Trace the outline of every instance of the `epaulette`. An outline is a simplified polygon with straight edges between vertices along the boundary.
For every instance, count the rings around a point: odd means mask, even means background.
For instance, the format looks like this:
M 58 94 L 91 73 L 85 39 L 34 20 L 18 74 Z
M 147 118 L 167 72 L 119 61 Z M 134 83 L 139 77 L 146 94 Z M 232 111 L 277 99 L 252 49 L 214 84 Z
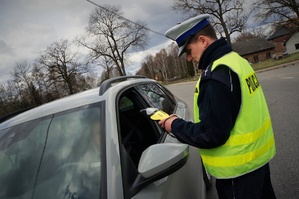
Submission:
M 218 81 L 222 83 L 226 86 L 232 91 L 233 91 L 233 87 L 232 80 L 231 70 L 228 66 L 222 65 L 217 67 L 215 70 L 211 71 L 211 63 L 207 68 L 202 71 L 201 76 L 201 82 L 203 82 L 207 80 L 214 80 Z M 223 66 L 225 67 L 222 67 Z

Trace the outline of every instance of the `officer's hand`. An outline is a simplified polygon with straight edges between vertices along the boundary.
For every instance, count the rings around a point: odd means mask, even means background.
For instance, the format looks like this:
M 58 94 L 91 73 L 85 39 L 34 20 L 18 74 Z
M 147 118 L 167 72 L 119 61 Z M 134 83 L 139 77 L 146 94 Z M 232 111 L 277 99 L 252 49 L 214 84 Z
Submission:
M 167 118 L 162 120 L 160 120 L 158 124 L 163 128 L 169 133 L 171 133 L 171 126 L 172 122 L 176 119 L 178 119 L 178 116 L 176 115 L 171 115 Z

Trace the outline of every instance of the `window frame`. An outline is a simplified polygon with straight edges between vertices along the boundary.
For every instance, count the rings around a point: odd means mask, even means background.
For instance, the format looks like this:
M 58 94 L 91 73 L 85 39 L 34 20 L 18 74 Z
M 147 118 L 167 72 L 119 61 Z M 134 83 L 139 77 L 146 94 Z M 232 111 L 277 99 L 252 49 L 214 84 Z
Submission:
M 122 143 L 121 136 L 121 130 L 119 110 L 120 106 L 119 105 L 120 100 L 126 92 L 134 92 L 139 100 L 138 101 L 142 107 L 151 107 L 151 103 L 140 93 L 136 87 L 141 85 L 148 84 L 153 84 L 159 87 L 165 95 L 168 100 L 174 104 L 173 113 L 177 108 L 178 104 L 176 98 L 165 88 L 159 84 L 154 82 L 141 82 L 124 88 L 122 91 L 117 94 L 115 101 L 117 122 L 117 126 L 119 146 L 121 162 L 122 177 L 123 181 L 122 180 L 124 195 L 124 199 L 128 199 L 134 196 L 136 194 L 130 190 L 133 184 L 140 176 L 138 170 L 130 159 L 128 154 Z M 154 128 L 160 132 L 160 138 L 157 143 L 165 142 L 167 134 L 162 128 L 155 124 Z

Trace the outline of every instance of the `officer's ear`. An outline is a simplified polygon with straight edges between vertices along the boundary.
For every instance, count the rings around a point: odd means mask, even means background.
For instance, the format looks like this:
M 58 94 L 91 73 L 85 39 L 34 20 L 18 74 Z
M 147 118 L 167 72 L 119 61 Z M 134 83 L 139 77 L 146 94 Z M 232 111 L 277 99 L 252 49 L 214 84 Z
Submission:
M 197 41 L 198 39 L 198 41 L 203 48 L 205 49 L 213 42 L 211 38 L 207 36 L 201 35 L 199 35 Z

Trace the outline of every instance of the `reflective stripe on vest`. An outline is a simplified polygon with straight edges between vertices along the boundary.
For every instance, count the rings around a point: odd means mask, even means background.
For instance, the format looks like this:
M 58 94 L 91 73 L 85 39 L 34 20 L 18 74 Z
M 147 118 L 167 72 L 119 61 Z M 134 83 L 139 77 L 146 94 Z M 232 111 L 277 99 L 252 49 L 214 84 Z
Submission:
M 199 79 L 196 85 L 194 95 L 194 105 L 193 103 L 194 110 L 194 114 L 193 118 L 194 116 L 194 121 L 199 122 L 200 122 L 200 120 L 198 108 L 197 109 L 194 107 L 198 107 L 197 101 L 199 94 L 199 87 L 200 79 Z
M 212 72 L 218 65 L 226 65 L 238 75 L 240 81 L 242 101 L 240 110 L 233 129 L 231 130 L 229 138 L 225 144 L 219 147 L 211 149 L 199 149 L 203 162 L 207 171 L 213 176 L 217 178 L 231 178 L 240 176 L 252 171 L 264 165 L 272 159 L 276 152 L 273 131 L 269 113 L 262 89 L 252 68 L 247 61 L 238 55 L 237 53 L 232 52 L 216 60 L 213 64 L 211 70 Z M 196 85 L 194 97 L 194 122 L 200 122 L 200 111 L 197 104 L 198 96 L 200 92 L 200 78 Z

